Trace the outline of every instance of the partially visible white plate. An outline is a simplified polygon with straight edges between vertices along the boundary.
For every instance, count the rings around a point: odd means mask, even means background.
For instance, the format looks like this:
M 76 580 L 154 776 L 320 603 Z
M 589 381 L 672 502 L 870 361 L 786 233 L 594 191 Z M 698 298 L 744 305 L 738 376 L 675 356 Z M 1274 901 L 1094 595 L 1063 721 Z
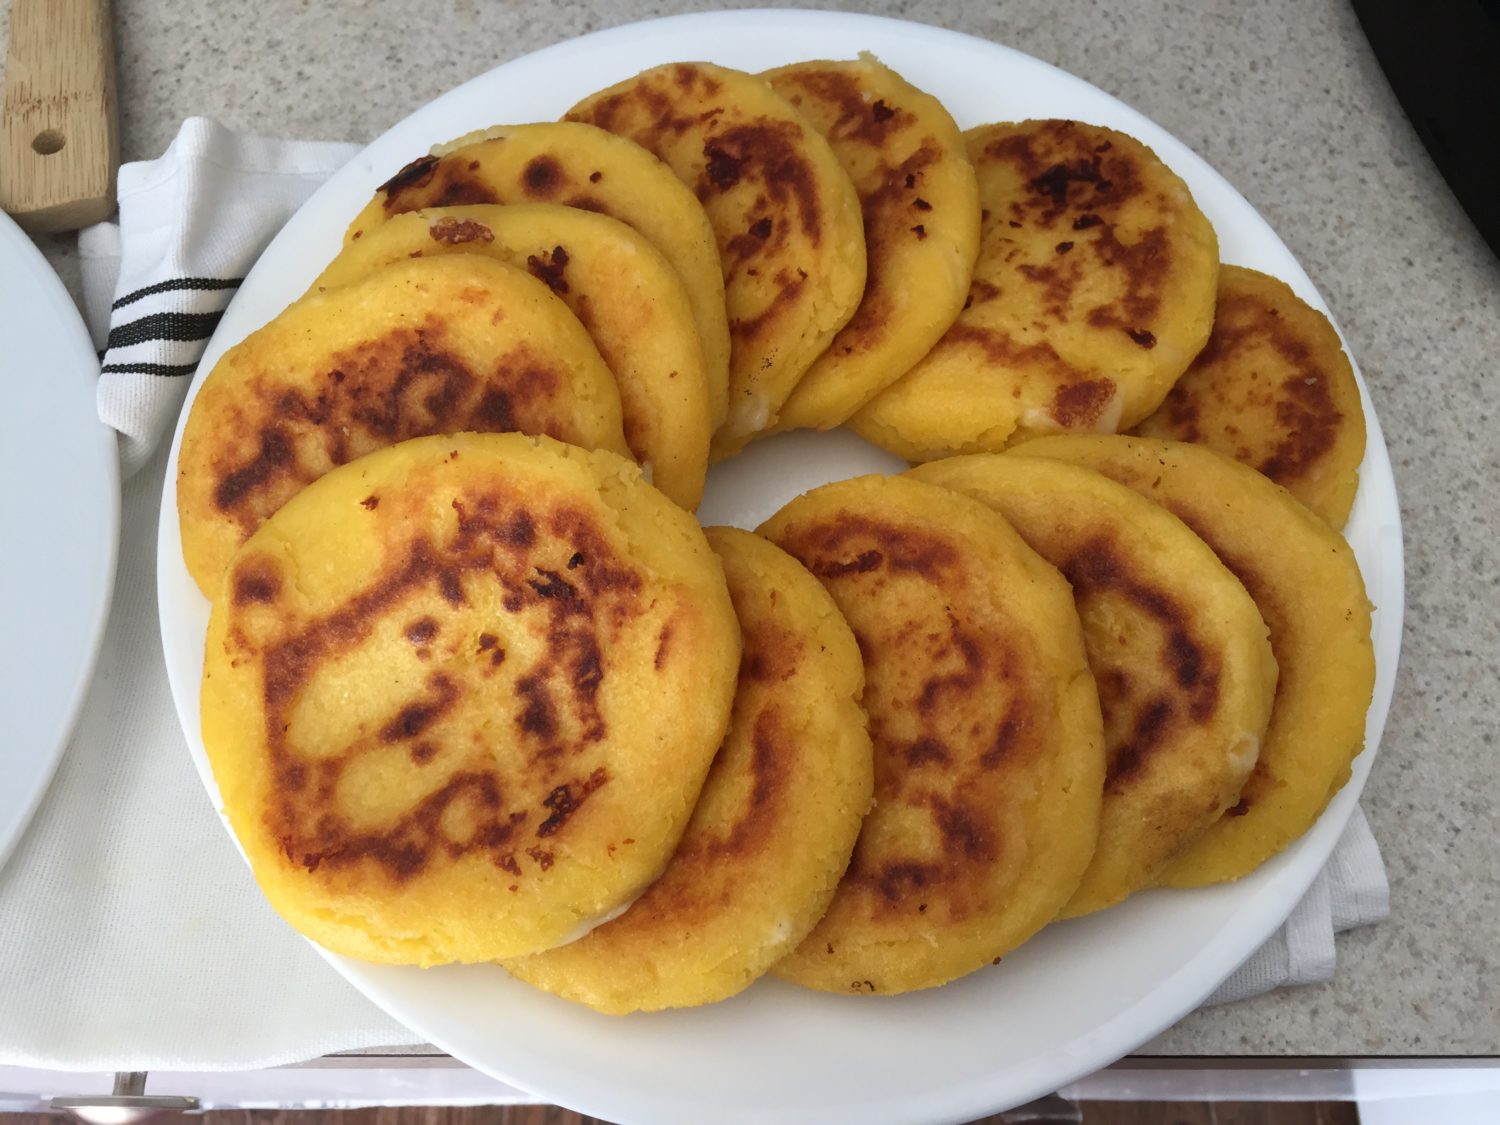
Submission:
M 0 412 L 0 632 L 0 711 L 6 726 L 0 738 L 0 865 L 24 831 L 68 742 L 90 679 L 108 616 L 116 566 L 119 523 L 119 483 L 115 434 L 99 420 L 94 402 L 100 364 L 72 298 L 37 248 L 9 217 L 0 212 L 0 380 L 6 406 Z
M 1374 627 L 1377 679 L 1366 744 L 1352 777 L 1311 832 L 1261 870 L 1236 884 L 1192 892 L 1151 892 L 1103 914 L 1051 927 L 999 965 L 937 990 L 890 998 L 825 996 L 765 980 L 732 1001 L 707 1008 L 617 1019 L 604 1017 L 529 989 L 493 966 L 454 966 L 433 970 L 371 965 L 328 954 L 329 961 L 366 995 L 427 1039 L 471 1065 L 547 1099 L 620 1122 L 960 1122 L 1034 1097 L 1120 1058 L 1193 1009 L 1282 923 L 1326 861 L 1360 793 L 1382 731 L 1394 684 L 1403 609 L 1401 536 L 1394 484 L 1378 421 L 1365 395 L 1370 443 L 1348 532 L 1377 610 Z M 848 57 L 867 49 L 946 103 L 962 126 L 1025 117 L 1068 117 L 1115 126 L 1144 140 L 1185 179 L 1218 231 L 1224 259 L 1276 274 L 1319 308 L 1327 308 L 1291 254 L 1249 204 L 1195 154 L 1140 114 L 1077 78 L 993 43 L 921 25 L 827 12 L 751 11 L 683 16 L 596 33 L 513 61 L 437 99 L 382 136 L 316 193 L 267 250 L 238 293 L 208 349 L 193 390 L 220 355 L 301 293 L 337 249 L 345 226 L 382 180 L 435 143 L 496 122 L 553 119 L 585 94 L 659 62 L 700 58 L 751 71 L 811 57 Z M 845 433 L 780 435 L 714 470 L 701 519 L 753 526 L 793 495 L 824 481 L 899 467 L 891 458 Z M 173 474 L 168 471 L 159 537 L 159 590 L 164 644 L 177 708 L 198 768 L 216 805 L 219 801 L 198 735 L 198 692 L 208 608 L 182 566 Z

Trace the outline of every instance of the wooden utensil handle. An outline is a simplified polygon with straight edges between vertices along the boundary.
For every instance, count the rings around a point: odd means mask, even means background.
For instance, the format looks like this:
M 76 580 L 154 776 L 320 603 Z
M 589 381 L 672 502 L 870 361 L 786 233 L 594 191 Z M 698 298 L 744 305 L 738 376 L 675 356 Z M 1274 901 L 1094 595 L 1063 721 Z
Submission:
M 118 144 L 112 35 L 109 0 L 12 0 L 3 107 L 0 111 L 0 205 L 23 227 L 33 232 L 71 229 L 104 219 L 114 210 Z

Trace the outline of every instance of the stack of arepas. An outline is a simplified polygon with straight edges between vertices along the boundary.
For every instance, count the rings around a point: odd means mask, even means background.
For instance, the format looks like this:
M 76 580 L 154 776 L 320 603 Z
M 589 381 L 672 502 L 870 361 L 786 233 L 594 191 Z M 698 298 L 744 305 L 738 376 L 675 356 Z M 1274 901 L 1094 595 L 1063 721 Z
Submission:
M 940 985 L 996 961 L 1053 921 L 1104 909 L 1149 886 L 1194 887 L 1243 877 L 1305 832 L 1350 774 L 1374 684 L 1369 602 L 1341 529 L 1354 500 L 1365 437 L 1358 386 L 1331 324 L 1277 279 L 1219 262 L 1216 233 L 1178 177 L 1138 140 L 1104 127 L 1054 119 L 959 128 L 940 102 L 866 55 L 748 74 L 701 62 L 660 66 L 582 100 L 560 122 L 499 126 L 442 145 L 397 171 L 350 224 L 343 247 L 302 298 L 224 355 L 196 396 L 179 448 L 178 499 L 185 564 L 212 604 L 202 694 L 202 734 L 227 813 L 266 897 L 295 928 L 341 954 L 396 964 L 496 961 L 535 986 L 611 1014 L 701 1004 L 732 996 L 766 973 L 822 991 L 887 994 Z M 907 474 L 833 482 L 795 499 L 754 532 L 697 524 L 708 465 L 777 430 L 845 426 L 916 465 Z

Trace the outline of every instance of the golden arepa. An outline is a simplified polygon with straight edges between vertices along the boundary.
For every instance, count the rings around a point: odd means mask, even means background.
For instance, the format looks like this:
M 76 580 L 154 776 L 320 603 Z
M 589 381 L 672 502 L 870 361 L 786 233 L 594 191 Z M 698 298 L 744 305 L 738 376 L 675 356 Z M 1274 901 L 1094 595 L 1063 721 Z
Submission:
M 1103 715 L 1107 763 L 1098 843 L 1092 862 L 1062 916 L 1077 916 L 1112 905 L 1151 883 L 1171 859 L 1200 837 L 1236 802 L 1257 758 L 1270 713 L 1278 674 L 1264 622 L 1246 590 L 1197 535 L 1158 504 L 1090 469 L 1046 459 L 983 454 L 930 462 L 909 475 L 977 498 L 999 511 L 1035 551 L 1059 569 L 1072 586 Z
M 677 63 L 654 68 L 583 100 L 566 115 L 631 139 L 660 157 L 699 198 L 718 239 L 731 341 L 728 416 L 712 447 L 715 459 L 731 455 L 773 425 L 792 388 L 852 316 L 865 288 L 866 257 L 859 198 L 825 139 L 761 78 L 705 63 Z
M 682 277 L 692 308 L 704 356 L 715 427 L 722 423 L 727 404 L 729 340 L 718 251 L 712 227 L 694 196 L 660 160 L 630 141 L 585 124 L 563 122 L 499 126 L 475 132 L 434 148 L 432 154 L 412 161 L 378 189 L 376 195 L 345 232 L 345 244 L 356 241 L 392 215 L 425 208 L 472 204 L 552 203 L 610 216 L 634 228 L 652 243 Z
M 824 135 L 857 189 L 862 206 L 867 258 L 865 293 L 855 314 L 800 381 L 782 409 L 778 428 L 837 426 L 921 359 L 955 320 L 967 296 L 979 242 L 979 191 L 960 130 L 940 101 L 914 87 L 869 55 L 856 60 L 803 62 L 767 72 L 762 76 Z
M 825 911 L 846 866 L 871 798 L 873 779 L 870 743 L 859 702 L 864 673 L 855 640 L 826 591 L 799 563 L 759 536 L 729 528 L 710 528 L 706 535 L 722 562 L 745 642 L 730 731 L 712 766 L 686 833 L 666 871 L 622 916 L 559 948 L 505 963 L 511 973 L 543 989 L 612 1014 L 711 1003 L 742 991 L 803 939 Z
M 209 622 L 201 707 L 203 738 L 227 815 L 265 895 L 289 923 L 330 950 L 373 961 L 425 965 L 514 957 L 566 942 L 624 907 L 660 873 L 678 842 L 728 723 L 739 659 L 739 631 L 718 563 L 693 519 L 644 482 L 637 467 L 620 457 L 520 435 L 459 434 L 410 440 L 336 469 L 304 489 L 256 532 L 231 562 Z
M 1112 432 L 1131 426 L 1153 412 L 1208 338 L 1213 316 L 1218 260 L 1216 235 L 1180 178 L 1140 142 L 1117 131 L 1068 121 L 1032 121 L 984 126 L 965 133 L 978 178 L 982 213 L 981 247 L 965 311 L 927 357 L 852 418 L 858 433 L 908 460 L 923 461 L 958 453 L 993 452 L 1035 435 L 1066 431 Z
M 1101 717 L 1069 586 L 993 510 L 967 496 L 910 479 L 867 476 L 824 486 L 791 501 L 761 529 L 820 578 L 854 631 L 866 667 L 865 703 L 875 755 L 875 805 L 865 821 L 851 864 L 823 921 L 773 972 L 792 982 L 827 991 L 887 994 L 939 985 L 981 967 L 1010 951 L 1055 917 L 1076 889 L 1094 851 L 1105 763 Z
M 621 401 L 625 440 L 653 484 L 682 507 L 692 511 L 701 498 L 712 426 L 704 362 L 690 303 L 679 275 L 642 234 L 607 216 L 550 204 L 437 208 L 396 215 L 346 246 L 313 285 L 313 292 L 358 281 L 380 266 L 409 258 L 460 253 L 489 256 L 527 270 L 549 287 L 579 318 L 615 377 Z
M 202 592 L 212 597 L 231 555 L 265 519 L 306 485 L 337 466 L 409 437 L 463 431 L 521 431 L 627 455 L 616 382 L 581 324 L 544 284 L 513 266 L 471 255 L 401 261 L 346 287 L 304 297 L 223 355 L 200 388 L 185 426 L 178 458 L 177 498 L 185 564 Z
M 1096 470 L 1160 503 L 1194 530 L 1243 583 L 1264 618 L 1280 672 L 1271 717 L 1258 761 L 1237 802 L 1206 834 L 1168 867 L 1161 880 L 1166 886 L 1196 886 L 1236 879 L 1250 872 L 1306 832 L 1350 774 L 1350 764 L 1361 749 L 1374 678 L 1370 606 L 1355 557 L 1344 540 L 1285 490 L 1258 473 L 1202 446 L 1144 438 L 1079 436 L 1029 442 L 1016 453 L 1059 459 Z
M 1208 343 L 1157 411 L 1134 428 L 1138 435 L 1204 444 L 1270 477 L 1337 529 L 1345 525 L 1358 488 L 1358 471 L 1365 449 L 1365 421 L 1352 366 L 1329 319 L 1296 296 L 1287 284 L 1254 270 L 1228 265 L 1221 267 L 1214 325 Z

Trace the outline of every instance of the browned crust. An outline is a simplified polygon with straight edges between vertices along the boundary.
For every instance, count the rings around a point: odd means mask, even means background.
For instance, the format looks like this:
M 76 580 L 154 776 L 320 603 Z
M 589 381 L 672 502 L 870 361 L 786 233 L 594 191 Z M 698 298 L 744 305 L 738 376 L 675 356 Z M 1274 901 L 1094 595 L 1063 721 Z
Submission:
M 1117 721 L 1126 708 L 1134 711 L 1125 740 L 1109 746 L 1106 788 L 1117 792 L 1127 788 L 1132 779 L 1148 770 L 1154 753 L 1184 724 L 1206 724 L 1214 718 L 1220 700 L 1222 658 L 1193 628 L 1191 610 L 1172 594 L 1136 573 L 1112 536 L 1100 534 L 1081 544 L 1059 567 L 1080 600 L 1103 596 L 1117 596 L 1157 623 L 1166 635 L 1160 656 L 1160 671 L 1171 689 L 1137 702 L 1133 700 L 1132 674 L 1120 671 L 1097 678 L 1102 710 Z
M 945 619 L 885 622 L 900 638 L 885 635 L 879 645 L 853 621 L 867 671 L 866 704 L 875 756 L 876 805 L 903 805 L 927 812 L 936 849 L 905 855 L 862 837 L 844 880 L 865 891 L 874 916 L 908 916 L 935 907 L 935 918 L 954 924 L 994 906 L 986 874 L 1001 857 L 1002 844 L 991 805 L 1009 767 L 1045 750 L 1044 727 L 1030 713 L 1024 672 L 1016 648 L 997 631 L 972 629 L 956 603 Z M 957 543 L 937 532 L 874 516 L 842 511 L 815 522 L 789 524 L 778 541 L 833 590 L 835 599 L 879 599 L 882 588 L 894 581 L 919 582 L 962 598 L 961 589 L 971 579 Z M 1010 698 L 998 710 L 990 702 L 998 689 Z M 899 735 L 891 716 L 901 716 Z
M 1240 288 L 1228 271 L 1220 289 L 1214 326 L 1207 345 L 1141 432 L 1211 445 L 1294 492 L 1317 477 L 1347 425 L 1333 388 L 1341 381 L 1353 381 L 1330 326 L 1327 341 L 1314 340 L 1288 322 L 1281 305 L 1297 300 L 1288 290 L 1284 296 L 1263 292 L 1257 287 Z M 1248 418 L 1244 429 L 1222 421 L 1209 433 L 1201 416 L 1206 407 L 1228 405 L 1229 388 L 1244 395 L 1244 405 L 1265 413 L 1266 430 L 1255 433 Z M 1249 358 L 1261 348 L 1269 348 L 1280 360 L 1276 378 L 1266 377 L 1249 386 Z M 1236 380 L 1223 390 L 1216 383 L 1220 378 Z
M 271 793 L 264 810 L 265 825 L 288 862 L 311 873 L 359 866 L 377 870 L 395 884 L 413 878 L 440 856 L 452 861 L 476 853 L 515 877 L 523 871 L 516 853 L 531 857 L 538 873 L 551 867 L 551 853 L 526 841 L 556 837 L 610 776 L 590 751 L 610 734 L 597 697 L 608 670 L 603 654 L 603 634 L 648 609 L 640 601 L 641 579 L 611 548 L 590 514 L 564 506 L 543 509 L 498 487 L 472 488 L 453 503 L 457 527 L 445 543 L 393 528 L 387 564 L 350 598 L 309 621 L 287 616 L 296 624 L 254 644 L 245 638 L 277 608 L 286 583 L 274 558 L 250 548 L 235 564 L 227 634 L 229 659 L 259 661 Z M 366 643 L 381 622 L 396 617 L 407 641 L 424 653 L 442 638 L 443 624 L 432 615 L 405 609 L 413 600 L 434 594 L 453 607 L 467 605 L 469 581 L 499 580 L 506 612 L 541 621 L 542 651 L 514 682 L 510 700 L 495 695 L 493 708 L 513 715 L 511 730 L 500 735 L 516 744 L 532 775 L 556 780 L 535 807 L 514 802 L 514 783 L 497 767 L 478 766 L 470 748 L 446 741 L 440 720 L 476 693 L 487 699 L 498 690 L 487 682 L 507 656 L 493 632 L 479 635 L 473 673 L 434 670 L 412 697 L 398 702 L 341 752 L 308 759 L 289 742 L 293 708 L 304 687 L 323 668 Z M 414 763 L 423 766 L 456 754 L 465 764 L 389 826 L 371 830 L 354 826 L 337 806 L 339 779 L 363 754 L 392 745 L 406 746 Z M 473 828 L 466 840 L 455 840 L 440 828 L 445 810 L 465 802 Z M 569 551 L 579 563 L 555 570 L 545 559 Z
M 491 372 L 475 371 L 447 347 L 442 322 L 431 317 L 421 326 L 399 328 L 331 356 L 316 375 L 301 387 L 252 376 L 246 383 L 234 411 L 235 424 L 255 436 L 248 451 L 239 448 L 210 455 L 207 467 L 210 501 L 216 513 L 249 533 L 293 494 L 323 472 L 375 448 L 417 437 L 450 432 L 527 432 L 562 438 L 556 395 L 568 386 L 567 374 L 553 359 L 521 346 L 500 357 Z

